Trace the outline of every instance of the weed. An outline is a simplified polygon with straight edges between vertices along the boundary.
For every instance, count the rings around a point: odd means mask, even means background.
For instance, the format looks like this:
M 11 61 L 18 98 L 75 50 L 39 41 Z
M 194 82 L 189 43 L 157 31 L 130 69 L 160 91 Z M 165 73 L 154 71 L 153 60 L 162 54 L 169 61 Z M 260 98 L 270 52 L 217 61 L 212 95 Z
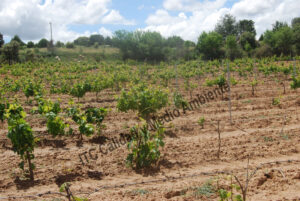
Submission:
M 273 140 L 273 138 L 271 137 L 264 136 L 263 138 L 265 142 L 272 142 Z
M 280 133 L 280 138 L 281 136 L 284 140 L 288 140 L 289 139 L 289 135 L 287 134 L 282 133 L 281 135 Z
M 203 130 L 204 126 L 205 118 L 203 117 L 201 117 L 197 122 L 201 127 Z
M 67 197 L 69 201 L 88 201 L 88 199 L 86 198 L 81 198 L 74 196 L 70 189 L 71 184 L 68 182 L 64 183 L 60 186 L 60 187 L 59 191 L 62 192 L 66 192 L 67 194 L 67 196 L 65 197 Z
M 247 103 L 251 104 L 249 103 L 252 103 L 252 100 L 248 99 L 250 100 L 248 100 L 243 101 L 241 102 L 246 104 Z
M 199 197 L 204 196 L 209 197 L 215 194 L 216 192 L 216 190 L 212 184 L 211 181 L 209 181 L 205 183 L 201 186 L 199 187 L 196 187 L 194 190 L 194 196 L 198 198 Z
M 131 193 L 131 194 L 136 195 L 144 195 L 149 193 L 149 191 L 142 189 L 134 189 L 136 190 L 132 190 Z
M 280 103 L 280 98 L 273 98 L 272 101 L 272 105 L 279 105 Z

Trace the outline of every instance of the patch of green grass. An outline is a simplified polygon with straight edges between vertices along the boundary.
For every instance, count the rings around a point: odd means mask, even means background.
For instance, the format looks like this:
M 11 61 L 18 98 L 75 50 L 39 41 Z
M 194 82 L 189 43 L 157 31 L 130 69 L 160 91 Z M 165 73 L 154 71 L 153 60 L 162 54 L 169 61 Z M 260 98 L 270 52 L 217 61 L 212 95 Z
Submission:
M 144 195 L 149 193 L 149 191 L 142 189 L 134 189 L 136 190 L 132 190 L 131 193 L 131 194 L 136 195 Z
M 242 103 L 252 103 L 252 100 L 249 99 L 249 100 L 242 101 Z
M 209 180 L 208 182 L 207 182 L 201 186 L 199 187 L 194 188 L 194 196 L 198 198 L 199 197 L 204 196 L 209 197 L 215 194 L 216 192 L 215 188 L 214 187 Z
M 284 140 L 288 140 L 289 139 L 289 135 L 287 134 L 282 133 L 281 135 L 280 133 L 280 138 L 281 136 Z
M 272 105 L 279 105 L 280 103 L 280 98 L 273 98 L 272 101 Z
M 263 138 L 265 142 L 270 142 L 274 141 L 272 137 L 270 137 L 264 136 Z

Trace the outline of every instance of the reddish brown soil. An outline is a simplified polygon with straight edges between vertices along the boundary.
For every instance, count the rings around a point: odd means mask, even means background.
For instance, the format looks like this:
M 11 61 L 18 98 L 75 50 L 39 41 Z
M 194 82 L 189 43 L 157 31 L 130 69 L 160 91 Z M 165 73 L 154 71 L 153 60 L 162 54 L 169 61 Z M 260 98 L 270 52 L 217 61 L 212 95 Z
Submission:
M 173 127 L 166 130 L 165 146 L 162 150 L 162 156 L 156 168 L 150 170 L 136 171 L 126 167 L 124 161 L 128 153 L 125 145 L 106 154 L 102 154 L 99 149 L 99 144 L 104 149 L 109 149 L 108 144 L 112 138 L 120 138 L 120 134 L 129 134 L 129 128 L 138 122 L 135 113 L 121 113 L 116 111 L 114 97 L 115 93 L 111 91 L 105 91 L 100 96 L 100 101 L 96 102 L 94 94 L 89 93 L 81 101 L 84 107 L 93 106 L 109 107 L 112 109 L 105 120 L 106 128 L 102 133 L 101 137 L 84 138 L 83 146 L 77 146 L 77 136 L 71 137 L 53 138 L 46 132 L 45 119 L 38 115 L 29 115 L 28 120 L 40 141 L 34 152 L 35 156 L 34 162 L 36 166 L 34 183 L 24 180 L 24 176 L 18 167 L 20 159 L 10 148 L 11 144 L 6 137 L 7 129 L 5 124 L 0 133 L 0 156 L 1 160 L 0 173 L 0 199 L 10 196 L 20 196 L 33 195 L 49 192 L 59 192 L 59 186 L 65 182 L 70 182 L 73 194 L 80 197 L 85 197 L 91 200 L 219 200 L 216 193 L 208 197 L 197 193 L 196 188 L 200 187 L 209 180 L 214 180 L 212 185 L 217 186 L 216 177 L 220 188 L 229 189 L 230 182 L 225 173 L 233 172 L 244 184 L 248 157 L 249 156 L 249 168 L 251 172 L 260 166 L 256 173 L 250 182 L 247 197 L 249 201 L 268 200 L 280 201 L 289 200 L 300 200 L 300 135 L 299 114 L 300 100 L 299 91 L 288 88 L 287 93 L 283 95 L 283 88 L 274 81 L 269 81 L 258 85 L 255 96 L 251 96 L 251 86 L 247 84 L 239 84 L 232 88 L 232 118 L 235 125 L 230 126 L 227 97 L 208 103 L 193 111 L 189 111 L 172 121 Z M 57 194 L 51 194 L 38 197 L 11 198 L 11 200 L 67 200 L 64 196 Z M 89 163 L 82 165 L 78 155 L 92 148 L 97 150 L 91 153 L 98 156 L 98 160 L 92 160 L 87 153 Z M 220 119 L 221 139 L 221 146 L 220 159 L 217 158 L 218 142 L 218 136 L 215 127 Z M 51 99 L 61 99 L 65 108 L 70 97 L 66 95 L 52 95 Z M 204 130 L 196 123 L 201 116 L 205 117 Z M 192 94 L 201 93 L 210 88 L 198 87 Z M 272 105 L 272 99 L 280 97 L 280 105 Z M 24 107 L 28 113 L 32 106 Z M 281 161 L 276 163 L 262 164 L 262 163 Z M 185 94 L 188 100 L 190 95 Z

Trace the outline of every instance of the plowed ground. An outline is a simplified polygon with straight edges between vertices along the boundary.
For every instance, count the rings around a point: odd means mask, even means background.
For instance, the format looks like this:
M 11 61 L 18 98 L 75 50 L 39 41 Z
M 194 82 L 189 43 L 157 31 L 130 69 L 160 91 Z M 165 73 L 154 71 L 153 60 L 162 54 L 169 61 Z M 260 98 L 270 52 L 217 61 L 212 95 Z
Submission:
M 252 201 L 263 200 L 300 200 L 300 132 L 299 115 L 300 101 L 299 90 L 291 90 L 289 86 L 290 81 L 286 81 L 287 91 L 283 95 L 283 87 L 269 78 L 260 77 L 265 82 L 258 85 L 253 97 L 251 93 L 251 85 L 241 82 L 231 89 L 233 126 L 229 123 L 228 94 L 208 103 L 173 120 L 171 126 L 167 123 L 165 142 L 161 158 L 156 167 L 148 170 L 138 171 L 126 167 L 124 161 L 128 153 L 126 145 L 121 145 L 116 148 L 111 148 L 112 139 L 119 139 L 123 135 L 129 134 L 129 128 L 137 123 L 138 119 L 135 113 L 122 113 L 117 111 L 114 96 L 119 94 L 108 90 L 101 93 L 98 103 L 95 98 L 95 94 L 89 93 L 80 101 L 84 107 L 95 106 L 112 108 L 105 120 L 106 127 L 102 132 L 101 137 L 94 136 L 90 138 L 84 137 L 83 146 L 78 146 L 78 132 L 72 137 L 52 138 L 46 131 L 46 120 L 38 115 L 30 115 L 27 119 L 40 140 L 34 152 L 35 156 L 34 162 L 36 166 L 34 183 L 24 180 L 24 176 L 18 167 L 19 157 L 12 151 L 10 141 L 6 138 L 7 127 L 6 123 L 0 133 L 0 197 L 5 199 L 9 196 L 20 196 L 33 195 L 49 192 L 59 192 L 59 186 L 65 182 L 70 182 L 73 194 L 80 197 L 85 197 L 91 200 L 219 200 L 218 196 L 213 189 L 218 187 L 229 190 L 230 180 L 227 175 L 231 172 L 235 175 L 244 183 L 248 158 L 249 158 L 249 171 L 253 171 L 259 167 L 249 183 L 247 199 Z M 10 200 L 68 200 L 64 196 L 57 194 L 50 194 L 39 197 L 17 197 Z M 218 146 L 218 134 L 216 130 L 218 120 L 220 120 L 221 145 L 220 160 L 217 156 Z M 67 103 L 70 97 L 66 95 L 51 95 L 52 100 L 60 98 L 63 102 L 63 107 L 67 107 Z M 86 152 L 93 148 L 92 157 L 97 159 L 93 160 L 87 152 L 88 163 L 82 155 L 84 166 L 80 160 L 79 154 Z M 203 87 L 199 87 L 193 92 L 194 96 L 213 88 Z M 199 117 L 204 117 L 205 121 L 203 130 L 197 123 Z M 280 104 L 272 105 L 273 98 L 280 98 Z M 206 182 L 211 182 L 210 189 L 205 188 Z M 189 94 L 183 91 L 186 99 L 190 99 Z M 25 107 L 28 114 L 32 106 Z M 278 163 L 262 164 L 276 161 Z M 159 113 L 164 114 L 163 110 Z

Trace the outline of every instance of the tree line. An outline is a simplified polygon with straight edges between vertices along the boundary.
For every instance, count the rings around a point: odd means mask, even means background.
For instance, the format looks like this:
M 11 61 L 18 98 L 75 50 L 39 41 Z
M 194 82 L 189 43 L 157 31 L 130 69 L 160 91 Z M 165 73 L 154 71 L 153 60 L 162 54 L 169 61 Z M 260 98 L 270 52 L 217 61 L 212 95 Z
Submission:
M 72 42 L 65 43 L 58 41 L 54 44 L 50 41 L 44 38 L 35 44 L 31 40 L 26 44 L 17 35 L 12 38 L 10 43 L 4 44 L 3 36 L 0 32 L 0 50 L 2 54 L 2 59 L 6 60 L 10 63 L 17 60 L 19 48 L 46 48 L 50 46 L 72 48 L 76 46 L 80 46 L 97 48 L 101 45 L 107 45 L 119 48 L 123 60 L 131 59 L 142 61 L 155 61 L 184 59 L 185 60 L 194 59 L 198 57 L 205 60 L 210 60 L 227 58 L 232 60 L 236 58 L 247 57 L 263 57 L 288 55 L 293 56 L 300 53 L 300 17 L 294 18 L 289 26 L 286 22 L 275 21 L 271 30 L 267 30 L 256 40 L 256 33 L 254 21 L 245 19 L 237 21 L 235 17 L 229 14 L 220 18 L 213 31 L 207 32 L 202 32 L 198 38 L 197 44 L 191 41 L 186 41 L 178 36 L 172 36 L 165 39 L 159 32 L 143 31 L 133 31 L 133 32 L 122 30 L 116 31 L 112 37 L 105 37 L 99 34 L 95 34 L 88 37 L 84 36 L 79 37 Z
M 245 57 L 258 57 L 258 58 L 276 55 L 277 56 L 288 55 L 293 56 L 300 53 L 300 17 L 293 19 L 290 26 L 285 22 L 276 21 L 273 25 L 272 30 L 266 30 L 256 41 L 256 32 L 253 20 L 241 20 L 237 22 L 234 16 L 228 14 L 219 20 L 213 31 L 209 32 L 204 32 L 199 36 L 196 48 L 200 56 L 204 59 L 213 60 L 213 59 L 228 58 L 232 60 L 236 58 Z

